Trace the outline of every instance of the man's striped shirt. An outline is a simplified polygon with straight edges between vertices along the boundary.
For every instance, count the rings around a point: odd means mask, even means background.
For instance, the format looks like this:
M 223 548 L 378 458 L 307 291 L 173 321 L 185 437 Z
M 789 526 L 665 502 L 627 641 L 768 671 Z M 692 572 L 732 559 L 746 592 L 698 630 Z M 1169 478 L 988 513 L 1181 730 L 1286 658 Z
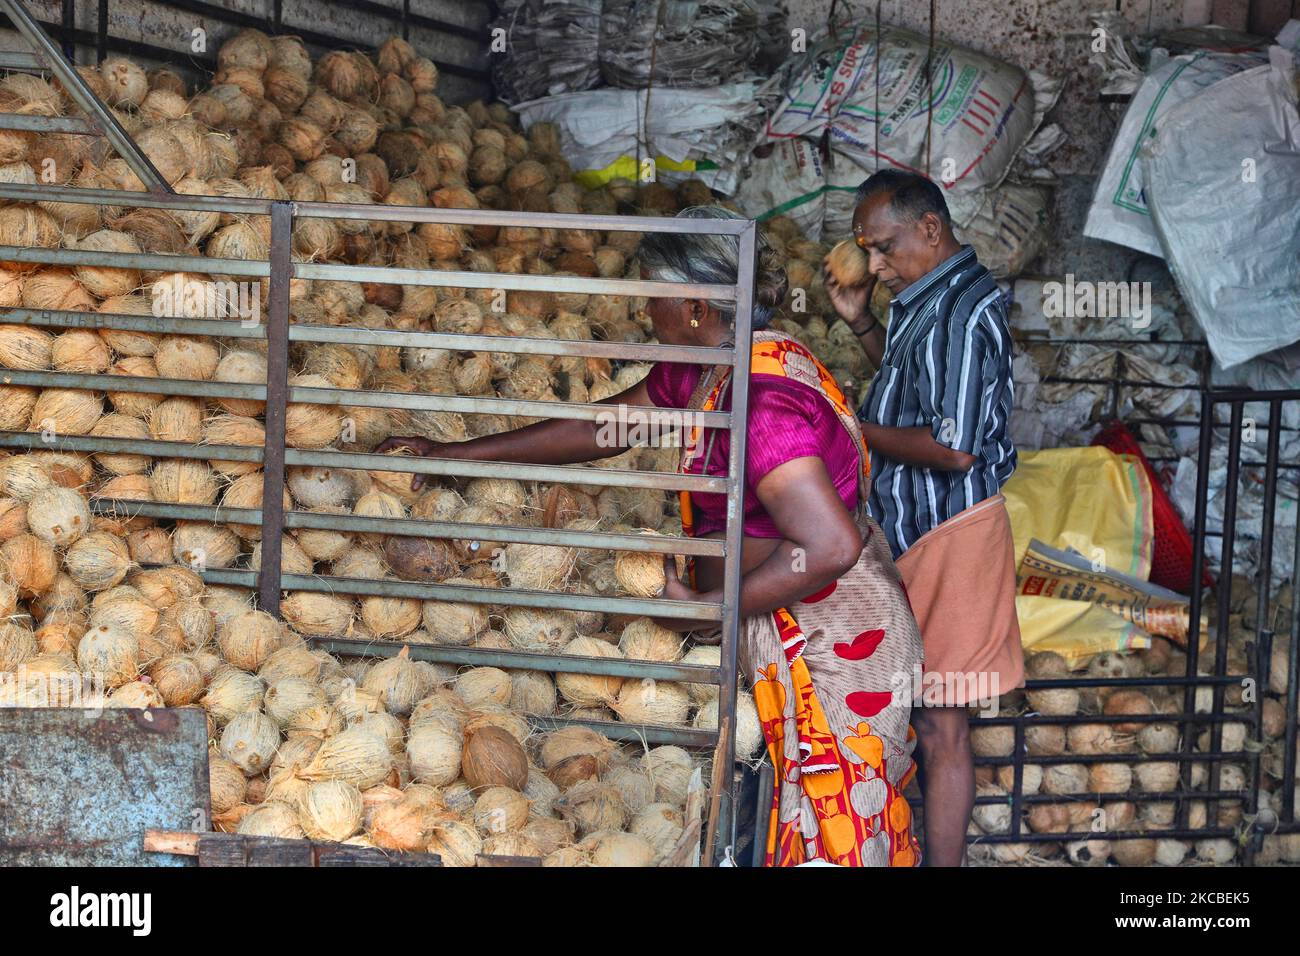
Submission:
M 1015 469 L 1016 454 L 1007 430 L 1012 403 L 1011 340 L 1002 297 L 990 273 L 978 262 L 971 246 L 965 247 L 909 287 L 892 302 L 882 362 L 858 415 L 870 424 L 893 427 L 927 426 L 937 443 L 976 456 L 976 462 L 968 472 L 934 470 L 893 461 L 872 449 L 870 511 L 884 532 L 896 559 L 926 532 L 969 507 L 996 494 Z

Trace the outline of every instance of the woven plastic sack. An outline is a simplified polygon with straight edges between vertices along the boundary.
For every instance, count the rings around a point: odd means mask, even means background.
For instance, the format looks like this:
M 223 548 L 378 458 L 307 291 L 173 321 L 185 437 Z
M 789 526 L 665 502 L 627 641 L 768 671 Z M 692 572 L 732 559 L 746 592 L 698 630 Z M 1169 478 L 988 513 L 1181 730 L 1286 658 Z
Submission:
M 1002 487 L 1012 526 L 1016 566 L 1020 566 L 1030 541 L 1035 538 L 1057 549 L 1073 549 L 1088 559 L 1145 581 L 1149 576 L 1154 548 L 1152 517 L 1152 489 L 1146 473 L 1139 462 L 1129 456 L 1117 455 L 1102 446 L 1021 451 L 1014 476 Z
M 797 136 L 816 142 L 826 134 L 835 156 L 831 185 L 844 186 L 884 165 L 924 172 L 943 185 L 954 220 L 963 226 L 977 214 L 984 200 L 983 192 L 1001 182 L 1019 150 L 1024 146 L 1059 93 L 1059 86 L 1038 75 L 1034 79 L 1021 68 L 938 39 L 927 57 L 928 38 L 907 31 L 884 27 L 878 38 L 874 26 L 862 27 L 848 44 L 835 52 L 813 55 L 811 64 L 798 75 L 768 124 L 768 141 Z M 926 81 L 927 58 L 933 81 Z

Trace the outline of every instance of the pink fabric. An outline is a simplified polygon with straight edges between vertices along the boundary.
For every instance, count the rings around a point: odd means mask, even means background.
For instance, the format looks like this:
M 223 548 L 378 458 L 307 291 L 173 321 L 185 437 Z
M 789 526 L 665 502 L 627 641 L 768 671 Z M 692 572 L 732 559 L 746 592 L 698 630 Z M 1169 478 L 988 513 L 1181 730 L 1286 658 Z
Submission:
M 743 529 L 746 536 L 769 538 L 783 537 L 759 501 L 755 490 L 761 479 L 782 463 L 801 457 L 821 457 L 841 499 L 851 511 L 857 507 L 858 454 L 850 437 L 825 398 L 806 385 L 777 375 L 755 374 L 751 376 L 746 454 L 746 476 Z M 685 408 L 702 372 L 702 365 L 657 363 L 647 378 L 648 397 L 659 408 Z M 696 533 L 702 535 L 725 529 L 726 495 L 697 493 L 692 495 Z M 726 476 L 729 451 L 729 434 L 724 430 L 703 430 L 702 443 L 706 446 L 712 433 L 717 431 L 706 472 L 702 459 L 693 463 L 692 472 Z M 719 410 L 730 411 L 731 395 L 729 388 Z

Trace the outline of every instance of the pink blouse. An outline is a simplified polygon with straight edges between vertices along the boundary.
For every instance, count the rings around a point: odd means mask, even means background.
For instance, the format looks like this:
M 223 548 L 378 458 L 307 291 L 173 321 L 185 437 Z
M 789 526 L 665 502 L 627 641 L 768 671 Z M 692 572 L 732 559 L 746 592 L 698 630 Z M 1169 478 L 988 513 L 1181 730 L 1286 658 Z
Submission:
M 779 375 L 753 374 L 750 382 L 743 517 L 743 533 L 748 536 L 770 538 L 783 537 L 757 497 L 756 488 L 761 479 L 778 466 L 799 457 L 820 456 L 844 505 L 852 511 L 857 507 L 858 451 L 828 401 L 811 387 Z M 647 376 L 648 396 L 655 406 L 664 408 L 686 408 L 705 366 L 658 362 Z M 692 501 L 696 535 L 725 530 L 726 495 L 693 492 Z M 706 447 L 711 435 L 716 434 L 706 471 L 702 456 L 692 463 L 691 473 L 724 476 L 728 473 L 729 432 L 719 429 L 702 429 L 701 443 Z M 726 390 L 719 411 L 730 411 L 731 389 Z

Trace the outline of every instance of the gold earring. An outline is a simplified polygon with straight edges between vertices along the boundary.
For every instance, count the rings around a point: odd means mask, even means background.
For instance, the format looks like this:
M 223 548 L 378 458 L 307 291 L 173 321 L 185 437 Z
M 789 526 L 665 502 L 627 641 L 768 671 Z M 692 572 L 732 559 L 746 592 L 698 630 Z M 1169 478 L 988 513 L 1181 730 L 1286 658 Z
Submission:
M 690 323 L 691 327 L 698 328 L 700 324 L 698 318 L 691 318 Z

